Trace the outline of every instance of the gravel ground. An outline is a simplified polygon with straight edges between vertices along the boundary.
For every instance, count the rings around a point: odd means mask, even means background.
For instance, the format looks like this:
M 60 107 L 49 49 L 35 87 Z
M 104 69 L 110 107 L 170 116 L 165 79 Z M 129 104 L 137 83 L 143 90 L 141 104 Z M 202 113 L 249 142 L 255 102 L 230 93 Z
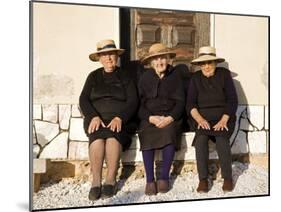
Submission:
M 144 194 L 145 178 L 137 179 L 130 178 L 128 181 L 123 180 L 119 181 L 118 184 L 119 190 L 116 196 L 106 199 L 100 199 L 93 202 L 88 200 L 88 193 L 91 186 L 91 182 L 74 179 L 65 179 L 57 183 L 49 183 L 41 186 L 40 190 L 33 196 L 33 209 L 42 209 L 61 208 L 87 206 L 109 205 L 152 202 L 199 199 L 223 197 L 248 196 L 253 195 L 264 195 L 268 194 L 268 170 L 264 168 L 250 164 L 245 164 L 234 162 L 233 165 L 233 176 L 235 184 L 235 188 L 232 192 L 224 193 L 221 189 L 223 181 L 219 176 L 214 182 L 210 191 L 206 194 L 200 194 L 195 191 L 198 183 L 198 175 L 192 172 L 188 172 L 172 178 L 171 181 L 172 188 L 167 194 L 158 194 L 154 196 L 147 196 Z

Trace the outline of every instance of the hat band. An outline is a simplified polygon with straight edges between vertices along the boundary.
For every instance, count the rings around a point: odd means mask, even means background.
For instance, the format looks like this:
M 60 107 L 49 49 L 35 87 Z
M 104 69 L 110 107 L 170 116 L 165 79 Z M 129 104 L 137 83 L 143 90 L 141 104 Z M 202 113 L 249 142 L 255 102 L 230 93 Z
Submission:
M 109 48 L 115 48 L 117 47 L 113 44 L 109 44 L 107 45 L 106 45 L 101 48 L 97 48 L 98 51 Z
M 212 53 L 203 53 L 199 54 L 199 56 L 203 56 L 207 55 L 216 56 L 216 54 Z

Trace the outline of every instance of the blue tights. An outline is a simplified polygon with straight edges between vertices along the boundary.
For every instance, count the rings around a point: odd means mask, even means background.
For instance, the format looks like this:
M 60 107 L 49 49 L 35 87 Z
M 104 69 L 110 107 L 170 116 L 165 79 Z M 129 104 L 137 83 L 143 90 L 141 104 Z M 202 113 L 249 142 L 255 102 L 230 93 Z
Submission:
M 162 158 L 163 162 L 161 168 L 160 175 L 160 179 L 165 180 L 169 180 L 169 174 L 172 163 L 174 157 L 175 151 L 175 147 L 173 144 L 169 144 L 167 145 L 161 149 L 162 151 Z M 155 180 L 154 175 L 154 159 L 155 149 L 150 149 L 152 150 L 143 150 L 142 152 L 145 169 L 146 174 L 146 178 L 147 182 L 152 182 Z

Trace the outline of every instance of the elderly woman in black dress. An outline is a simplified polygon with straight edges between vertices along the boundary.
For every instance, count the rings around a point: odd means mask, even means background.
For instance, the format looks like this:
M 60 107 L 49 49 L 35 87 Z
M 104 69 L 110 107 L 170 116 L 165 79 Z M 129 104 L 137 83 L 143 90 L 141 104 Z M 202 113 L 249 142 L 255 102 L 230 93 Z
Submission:
M 194 141 L 196 152 L 197 167 L 199 176 L 199 184 L 197 190 L 199 192 L 208 192 L 208 161 L 209 157 L 208 140 L 210 139 L 216 142 L 216 147 L 219 158 L 222 176 L 224 179 L 222 190 L 226 192 L 233 190 L 232 171 L 232 166 L 231 149 L 229 139 L 233 132 L 235 125 L 236 113 L 238 102 L 236 92 L 230 71 L 224 68 L 216 67 L 217 63 L 224 62 L 223 58 L 216 57 L 216 51 L 214 47 L 207 46 L 200 48 L 198 58 L 193 60 L 191 63 L 198 66 L 202 69 L 194 73 L 193 77 L 191 79 L 187 99 L 187 113 L 191 115 L 197 126 Z
M 176 71 L 173 66 L 169 65 L 170 59 L 172 59 L 176 54 L 168 50 L 166 46 L 160 43 L 151 45 L 147 56 L 141 61 L 145 64 L 149 63 L 151 68 L 144 72 L 139 82 L 138 86 L 141 103 L 139 114 L 141 121 L 139 129 L 139 137 L 146 175 L 146 180 L 145 195 L 154 195 L 158 192 L 164 193 L 169 191 L 169 174 L 176 147 L 176 142 L 180 137 L 182 130 L 182 115 L 184 110 L 185 100 L 184 90 L 180 76 Z M 156 148 L 157 149 L 161 150 L 163 163 L 162 164 L 160 176 L 156 185 L 154 174 L 154 156 Z
M 136 86 L 117 65 L 118 57 L 125 51 L 122 49 L 117 49 L 113 40 L 103 40 L 97 43 L 97 51 L 93 53 L 89 56 L 92 61 L 99 61 L 103 67 L 91 72 L 88 76 L 79 99 L 80 108 L 84 116 L 84 129 L 89 139 L 89 156 L 93 180 L 89 195 L 89 200 L 97 200 L 100 196 L 109 197 L 115 195 L 117 190 L 116 181 L 117 169 L 118 171 L 121 150 L 128 148 L 131 142 L 131 137 L 128 132 L 127 124 L 136 111 L 138 103 Z M 104 160 L 105 159 L 107 166 L 107 173 L 104 185 L 101 186 L 102 169 Z

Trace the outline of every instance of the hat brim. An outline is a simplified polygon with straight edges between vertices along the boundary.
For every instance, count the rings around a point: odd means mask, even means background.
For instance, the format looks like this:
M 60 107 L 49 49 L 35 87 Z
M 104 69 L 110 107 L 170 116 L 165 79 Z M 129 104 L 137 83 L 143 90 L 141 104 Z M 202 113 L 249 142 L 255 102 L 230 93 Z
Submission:
M 149 63 L 154 57 L 164 55 L 169 55 L 171 59 L 175 57 L 176 55 L 176 53 L 172 52 L 165 52 L 161 53 L 157 53 L 149 55 L 145 57 L 140 61 L 144 64 L 145 64 Z
M 195 65 L 199 65 L 201 62 L 210 61 L 216 61 L 218 63 L 224 62 L 225 60 L 226 59 L 210 55 L 204 55 L 202 56 L 201 56 L 191 61 L 191 64 Z
M 90 60 L 94 61 L 98 61 L 99 60 L 99 56 L 98 54 L 106 52 L 109 52 L 116 51 L 119 57 L 121 55 L 124 53 L 125 49 L 124 49 L 108 48 L 106 49 L 104 49 L 93 53 L 89 55 Z

